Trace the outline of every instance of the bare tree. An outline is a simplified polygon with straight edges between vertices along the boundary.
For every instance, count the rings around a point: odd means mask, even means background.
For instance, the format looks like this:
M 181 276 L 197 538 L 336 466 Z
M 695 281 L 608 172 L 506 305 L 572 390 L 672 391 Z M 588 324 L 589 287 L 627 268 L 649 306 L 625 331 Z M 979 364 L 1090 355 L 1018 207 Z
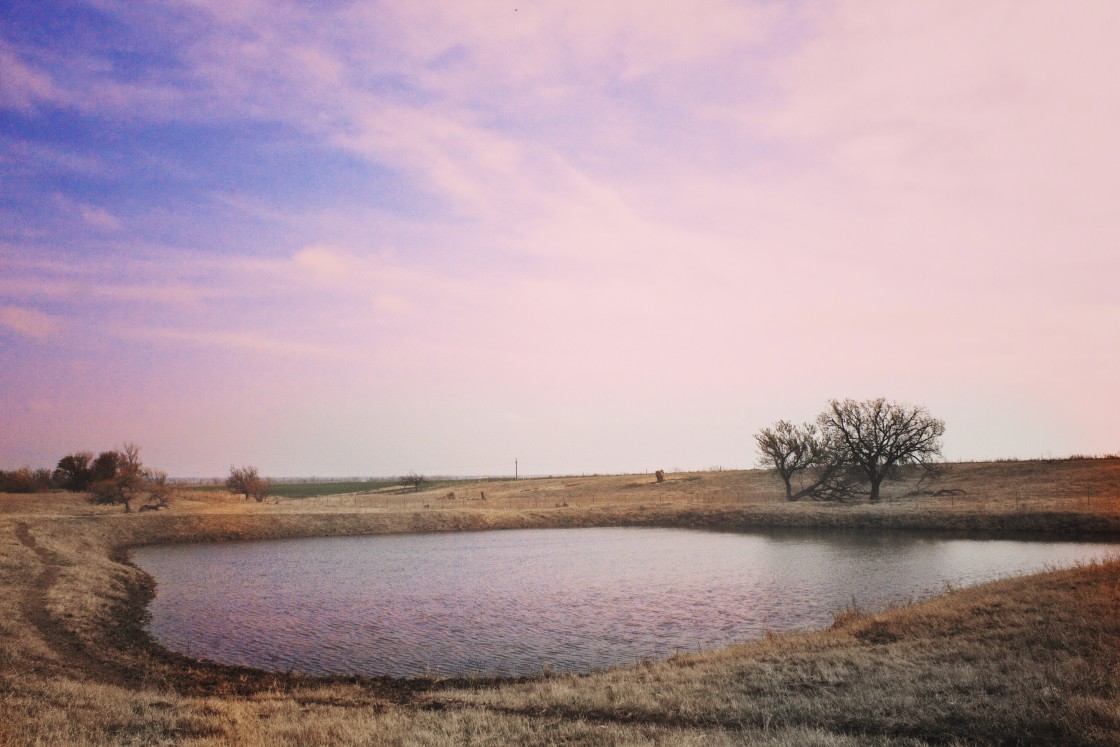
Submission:
M 415 492 L 419 492 L 421 488 L 427 480 L 424 475 L 413 472 L 411 472 L 401 479 L 404 484 L 412 486 Z
M 260 476 L 257 468 L 252 466 L 244 466 L 240 468 L 231 466 L 230 473 L 225 482 L 226 487 L 233 492 L 243 494 L 246 501 L 251 498 L 260 503 L 271 493 L 272 485 L 270 481 Z
M 261 477 L 249 485 L 250 489 L 247 495 L 257 502 L 262 502 L 272 494 L 273 483 L 267 478 Z
M 924 407 L 904 405 L 879 398 L 860 402 L 850 399 L 830 401 L 829 406 L 818 418 L 818 426 L 823 437 L 843 450 L 845 461 L 860 472 L 870 483 L 870 502 L 878 502 L 880 495 L 880 486 L 884 478 L 899 466 L 911 464 L 926 465 L 936 461 L 941 455 L 940 439 L 945 430 L 944 422 L 931 416 Z
M 147 494 L 145 505 L 141 506 L 141 510 L 155 510 L 167 507 L 170 501 L 172 490 L 167 481 L 167 472 L 145 469 L 143 474 Z
M 792 487 L 792 478 L 798 473 L 820 463 L 825 455 L 823 444 L 819 438 L 815 425 L 805 423 L 797 426 L 786 420 L 780 420 L 771 427 L 760 430 L 755 436 L 758 447 L 759 466 L 775 469 L 784 482 L 787 500 L 796 500 L 804 495 L 804 490 L 795 494 Z
M 251 492 L 251 484 L 259 479 L 259 473 L 256 467 L 250 466 L 244 466 L 239 468 L 231 465 L 229 474 L 226 479 L 224 484 L 231 492 L 243 494 L 246 501 L 249 500 Z
M 118 451 L 110 451 L 102 452 L 93 463 L 93 480 L 90 485 L 90 494 L 87 500 L 94 504 L 123 505 L 126 513 L 131 512 L 131 503 L 148 493 L 148 472 L 144 469 L 139 457 L 140 447 L 133 443 L 127 443 Z
M 852 497 L 859 478 L 853 471 L 842 446 L 811 424 L 794 425 L 783 419 L 770 428 L 764 428 L 755 436 L 759 452 L 759 465 L 774 469 L 784 481 L 787 501 L 795 501 L 805 498 L 820 500 L 840 500 Z M 795 477 L 800 477 L 796 489 L 793 483 Z

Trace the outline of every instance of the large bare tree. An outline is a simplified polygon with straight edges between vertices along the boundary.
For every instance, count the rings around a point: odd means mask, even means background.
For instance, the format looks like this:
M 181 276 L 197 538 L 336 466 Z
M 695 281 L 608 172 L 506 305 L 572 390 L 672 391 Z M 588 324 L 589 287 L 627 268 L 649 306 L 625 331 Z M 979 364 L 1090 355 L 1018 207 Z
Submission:
M 866 476 L 871 485 L 870 502 L 878 502 L 880 495 L 880 486 L 884 478 L 896 467 L 911 464 L 928 465 L 942 456 L 940 439 L 945 430 L 944 422 L 931 416 L 925 407 L 900 404 L 879 398 L 874 400 L 858 401 L 850 399 L 830 401 L 829 406 L 818 418 L 817 424 L 823 437 L 842 448 L 847 461 Z

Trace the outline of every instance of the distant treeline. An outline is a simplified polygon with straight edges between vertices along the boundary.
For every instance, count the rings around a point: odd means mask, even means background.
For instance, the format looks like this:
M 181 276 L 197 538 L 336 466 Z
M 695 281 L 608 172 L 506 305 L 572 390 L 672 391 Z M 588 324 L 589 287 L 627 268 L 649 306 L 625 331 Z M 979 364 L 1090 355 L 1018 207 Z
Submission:
M 28 467 L 24 467 L 14 470 L 0 470 L 0 492 L 11 493 L 31 493 L 48 491 L 60 486 L 53 481 L 51 470 L 43 468 L 37 469 L 32 469 Z
M 65 476 L 45 468 L 31 468 L 27 466 L 12 470 L 0 470 L 0 493 L 35 493 L 67 488 Z M 404 476 L 390 477 L 296 477 L 273 478 L 273 485 L 276 493 L 296 497 L 302 493 L 298 489 L 285 491 L 284 486 L 344 484 L 350 489 L 345 492 L 361 490 L 363 486 L 399 484 L 404 480 Z M 1120 459 L 1120 453 L 1108 453 L 1099 455 L 1073 454 L 1066 457 L 1053 457 L 1043 456 L 1036 458 L 1005 457 L 978 461 L 1005 462 L 1037 461 L 1048 462 L 1106 459 Z M 168 478 L 167 482 L 175 486 L 226 489 L 226 477 L 182 477 L 178 478 Z M 510 477 L 460 475 L 434 475 L 425 478 L 430 482 L 451 482 L 465 480 L 478 480 L 501 481 Z M 571 477 L 575 475 L 531 475 L 521 479 L 542 479 L 550 477 Z M 954 462 L 971 462 L 976 460 L 950 460 Z

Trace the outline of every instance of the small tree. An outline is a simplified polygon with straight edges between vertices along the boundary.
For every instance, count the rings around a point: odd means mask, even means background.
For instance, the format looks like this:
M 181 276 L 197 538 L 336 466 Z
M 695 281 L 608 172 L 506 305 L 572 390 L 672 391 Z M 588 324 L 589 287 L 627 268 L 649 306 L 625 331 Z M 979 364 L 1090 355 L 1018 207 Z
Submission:
M 929 465 L 941 456 L 940 438 L 944 434 L 945 426 L 942 420 L 932 417 L 924 407 L 904 405 L 879 398 L 860 402 L 849 399 L 830 401 L 829 407 L 818 418 L 818 425 L 824 438 L 841 449 L 844 459 L 870 482 L 870 502 L 878 502 L 880 495 L 880 486 L 884 478 L 899 466 L 912 464 Z
M 102 452 L 93 463 L 94 478 L 90 486 L 89 502 L 94 504 L 111 505 L 123 505 L 126 513 L 131 512 L 132 502 L 149 494 L 149 477 L 151 473 L 144 469 L 139 457 L 139 447 L 132 443 L 126 443 L 120 451 L 112 451 Z M 167 483 L 164 475 L 163 484 Z
M 144 470 L 144 477 L 147 490 L 147 499 L 145 505 L 140 509 L 160 509 L 168 506 L 172 491 L 167 481 L 167 473 L 162 471 Z
M 52 480 L 58 487 L 75 492 L 82 492 L 88 489 L 93 479 L 93 454 L 89 452 L 77 452 L 60 459 L 52 476 Z
M 762 429 L 755 436 L 758 447 L 759 466 L 775 469 L 785 483 L 786 499 L 792 501 L 802 497 L 803 491 L 795 495 L 792 488 L 792 478 L 798 473 L 820 463 L 824 455 L 823 445 L 817 434 L 815 426 L 808 424 L 795 425 L 785 420 L 780 420 L 771 427 Z
M 401 479 L 403 483 L 412 487 L 415 493 L 419 491 L 426 481 L 426 479 L 422 474 L 418 474 L 414 472 L 410 472 L 408 475 Z
M 853 474 L 842 447 L 811 424 L 794 425 L 783 419 L 772 427 L 762 429 L 755 437 L 758 445 L 759 465 L 774 469 L 784 481 L 787 501 L 795 501 L 805 498 L 821 500 L 841 500 L 851 496 L 857 476 Z M 794 491 L 793 478 L 799 475 L 808 479 L 800 482 Z
M 272 494 L 273 483 L 267 478 L 258 476 L 255 480 L 249 481 L 248 486 L 247 498 L 251 498 L 258 503 L 263 501 Z
M 235 493 L 243 494 L 246 501 L 251 498 L 258 502 L 262 502 L 271 493 L 272 485 L 270 481 L 260 476 L 257 468 L 252 466 L 244 466 L 240 468 L 231 466 L 230 473 L 225 482 L 226 487 Z

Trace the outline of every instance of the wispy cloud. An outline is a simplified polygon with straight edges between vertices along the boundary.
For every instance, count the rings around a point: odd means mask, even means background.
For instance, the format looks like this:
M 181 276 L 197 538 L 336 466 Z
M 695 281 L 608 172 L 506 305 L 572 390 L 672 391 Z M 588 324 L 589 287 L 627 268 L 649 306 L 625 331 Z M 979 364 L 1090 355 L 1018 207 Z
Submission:
M 59 320 L 53 316 L 36 310 L 17 306 L 5 305 L 0 307 L 0 324 L 17 333 L 32 338 L 41 339 L 55 335 L 62 328 Z
M 60 103 L 64 98 L 48 73 L 21 59 L 17 53 L 0 37 L 0 67 L 3 71 L 0 81 L 0 107 L 14 109 L 25 112 L 32 112 L 41 102 Z
M 4 172 L 12 176 L 35 176 L 64 174 L 86 176 L 104 176 L 107 170 L 106 165 L 96 154 L 82 153 L 70 147 L 30 142 L 24 139 L 4 137 L 0 135 L 0 144 L 4 157 L 0 165 Z
M 122 225 L 121 220 L 104 209 L 90 205 L 80 203 L 77 207 L 82 218 L 88 225 L 94 228 L 106 231 L 116 231 L 120 229 Z
M 285 356 L 323 358 L 335 360 L 353 359 L 353 352 L 333 347 L 271 337 L 266 335 L 240 332 L 188 330 L 138 326 L 117 329 L 116 336 L 138 340 L 183 343 L 193 346 L 220 348 L 247 353 Z
M 91 303 L 116 302 L 139 302 L 156 305 L 181 305 L 194 306 L 245 291 L 212 280 L 205 263 L 192 256 L 162 252 L 151 254 L 147 259 L 132 257 L 126 262 L 111 256 L 101 257 L 57 259 L 41 256 L 44 250 L 39 246 L 19 247 L 10 244 L 0 250 L 0 258 L 9 271 L 0 277 L 0 297 L 46 300 L 71 303 L 80 306 Z

